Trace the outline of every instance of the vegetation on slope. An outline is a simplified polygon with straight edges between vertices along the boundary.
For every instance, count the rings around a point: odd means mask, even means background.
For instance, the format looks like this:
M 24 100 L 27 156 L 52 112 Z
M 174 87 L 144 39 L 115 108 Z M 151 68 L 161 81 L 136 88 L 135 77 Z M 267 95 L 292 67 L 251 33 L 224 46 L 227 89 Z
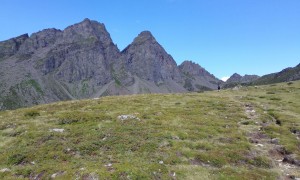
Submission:
M 171 179 L 273 179 L 288 177 L 300 177 L 299 169 L 300 151 L 300 81 L 296 82 L 256 87 L 247 87 L 236 90 L 228 90 L 217 92 L 178 94 L 141 95 L 108 97 L 90 100 L 62 102 L 11 111 L 0 112 L 0 179 L 12 179 L 19 178 L 32 179 L 47 178 L 66 179 Z

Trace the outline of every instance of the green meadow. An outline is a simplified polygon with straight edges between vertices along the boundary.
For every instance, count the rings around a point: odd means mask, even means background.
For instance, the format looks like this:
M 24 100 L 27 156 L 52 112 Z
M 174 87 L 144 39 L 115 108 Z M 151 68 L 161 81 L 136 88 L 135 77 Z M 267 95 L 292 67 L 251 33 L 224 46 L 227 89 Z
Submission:
M 300 178 L 300 81 L 261 86 L 241 87 L 225 90 L 200 93 L 172 94 L 152 94 L 106 97 L 97 99 L 60 102 L 51 104 L 0 112 L 0 179 L 198 179 L 287 179 Z

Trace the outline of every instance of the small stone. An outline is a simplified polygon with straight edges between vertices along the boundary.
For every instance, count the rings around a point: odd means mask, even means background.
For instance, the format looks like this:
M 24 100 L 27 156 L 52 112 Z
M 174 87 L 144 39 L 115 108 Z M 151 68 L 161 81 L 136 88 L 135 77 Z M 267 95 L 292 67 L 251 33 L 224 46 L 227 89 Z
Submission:
M 5 172 L 10 172 L 11 170 L 7 168 L 4 168 L 0 170 L 0 172 L 4 173 Z
M 271 138 L 271 143 L 274 144 L 278 145 L 279 143 L 279 139 L 277 138 L 273 138 L 272 140 Z
M 254 146 L 258 147 L 264 147 L 264 145 L 262 144 L 258 144 Z
M 60 172 L 55 173 L 51 175 L 51 178 L 54 179 L 59 176 L 64 174 L 64 171 L 60 171 Z
M 108 163 L 110 164 L 105 165 L 105 167 L 111 167 L 112 165 L 112 163 Z
M 122 121 L 131 119 L 135 119 L 139 121 L 140 121 L 140 119 L 134 115 L 122 115 L 118 116 L 118 119 Z
M 51 132 L 58 132 L 62 133 L 66 130 L 62 129 L 55 128 L 53 129 L 48 130 Z
M 180 140 L 181 139 L 177 136 L 172 136 L 172 139 L 176 140 Z
M 159 161 L 159 164 L 164 164 L 164 162 L 163 161 Z

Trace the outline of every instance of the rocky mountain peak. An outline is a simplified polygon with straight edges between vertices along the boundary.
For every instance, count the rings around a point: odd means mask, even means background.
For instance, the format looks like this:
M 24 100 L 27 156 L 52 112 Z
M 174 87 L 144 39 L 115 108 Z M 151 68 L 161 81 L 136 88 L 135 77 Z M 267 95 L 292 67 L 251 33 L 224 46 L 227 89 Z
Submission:
M 228 83 L 236 83 L 241 81 L 242 77 L 240 74 L 236 73 L 235 73 L 225 82 Z
M 156 43 L 156 40 L 150 31 L 144 31 L 140 33 L 134 40 L 132 44 L 137 45 L 138 45 L 149 42 L 150 43 Z
M 70 26 L 66 28 L 63 32 L 63 37 L 65 42 L 69 42 L 88 41 L 99 41 L 104 44 L 108 45 L 112 43 L 112 39 L 111 39 L 110 35 L 106 29 L 105 25 L 96 21 L 91 21 L 90 19 L 86 18 L 81 22 Z
M 197 64 L 194 62 L 186 60 L 180 66 L 179 64 L 179 69 L 182 74 L 185 81 L 184 87 L 190 91 L 198 91 L 212 89 L 216 89 L 218 84 L 222 83 L 221 82 L 221 81 L 211 74 L 198 64 Z
M 187 74 L 194 75 L 206 75 L 210 74 L 209 75 L 211 74 L 209 73 L 202 67 L 200 65 L 188 60 L 184 61 L 180 66 L 179 64 L 179 69 L 183 72 Z
M 226 84 L 235 83 L 249 83 L 258 79 L 260 77 L 256 75 L 247 75 L 247 74 L 243 76 L 239 75 L 241 74 L 234 73 L 226 82 Z
M 240 75 L 241 74 L 235 73 L 230 77 L 237 78 L 243 77 Z
M 147 31 L 144 31 L 139 34 L 129 46 L 122 51 L 122 57 L 124 60 L 126 69 L 132 73 L 143 79 L 158 83 L 163 81 L 169 79 L 177 81 L 181 80 L 179 70 L 175 61 L 156 40 L 153 36 L 151 32 Z

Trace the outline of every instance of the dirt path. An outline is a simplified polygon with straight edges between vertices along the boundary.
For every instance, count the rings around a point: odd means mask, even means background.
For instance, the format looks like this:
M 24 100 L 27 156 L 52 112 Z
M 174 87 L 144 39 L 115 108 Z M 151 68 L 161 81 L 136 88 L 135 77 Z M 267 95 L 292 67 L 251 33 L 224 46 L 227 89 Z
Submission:
M 280 179 L 295 179 L 300 180 L 300 167 L 298 163 L 293 160 L 293 155 L 289 154 L 284 147 L 280 145 L 280 138 L 274 138 L 272 139 L 264 133 L 263 128 L 267 126 L 272 123 L 277 124 L 270 116 L 270 121 L 263 123 L 260 119 L 260 114 L 256 112 L 257 107 L 250 103 L 244 103 L 243 105 L 245 113 L 248 119 L 239 123 L 240 129 L 247 133 L 249 141 L 253 144 L 252 151 L 253 156 L 259 156 L 259 155 L 263 156 L 268 157 L 272 160 L 272 164 L 271 168 L 276 172 L 277 172 L 281 175 Z

